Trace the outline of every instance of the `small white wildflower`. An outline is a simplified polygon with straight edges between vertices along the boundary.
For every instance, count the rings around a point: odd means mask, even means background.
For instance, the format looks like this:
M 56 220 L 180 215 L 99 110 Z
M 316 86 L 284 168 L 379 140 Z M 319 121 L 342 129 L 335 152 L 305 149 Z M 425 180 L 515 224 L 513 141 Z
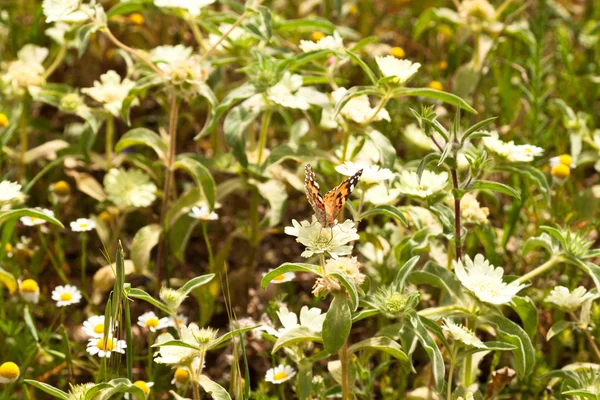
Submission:
M 288 365 L 285 366 L 281 364 L 274 368 L 267 370 L 265 378 L 265 381 L 275 384 L 280 384 L 289 380 L 296 375 L 296 371 L 292 367 Z
M 193 218 L 206 221 L 209 220 L 218 220 L 218 214 L 214 211 L 210 211 L 208 207 L 209 206 L 203 205 L 201 207 L 193 206 L 191 212 L 187 214 Z
M 72 285 L 67 285 L 63 286 L 58 286 L 53 290 L 52 295 L 52 299 L 57 302 L 57 307 L 61 307 L 79 303 L 81 301 L 82 297 L 81 293 L 78 288 Z
M 357 123 L 362 124 L 372 119 L 375 121 L 385 120 L 390 121 L 390 116 L 385 107 L 378 111 L 374 118 L 372 117 L 377 109 L 371 106 L 367 95 L 359 95 L 349 100 L 340 111 L 340 115 L 347 119 L 351 120 Z M 330 94 L 335 103 L 338 103 L 344 96 L 347 93 L 347 89 L 340 87 Z
M 510 162 L 528 162 L 533 161 L 534 158 L 542 155 L 544 151 L 542 148 L 526 144 L 527 145 L 516 145 L 513 141 L 505 142 L 499 139 L 497 132 L 491 132 L 490 136 L 482 139 L 482 142 L 485 147 L 493 153 L 505 159 Z
M 126 342 L 123 340 L 118 340 L 109 335 L 97 338 L 93 338 L 89 339 L 88 344 L 86 350 L 89 354 L 93 355 L 97 355 L 101 358 L 109 358 L 113 352 L 124 354 L 127 346 Z
M 326 36 L 315 42 L 311 40 L 301 40 L 299 46 L 300 50 L 304 52 L 308 52 L 320 50 L 325 50 L 340 51 L 344 50 L 343 40 L 339 33 L 335 31 L 332 36 Z
M 486 207 L 481 207 L 475 196 L 470 193 L 466 193 L 461 199 L 460 203 L 461 217 L 463 222 L 467 224 L 481 225 L 487 223 L 487 218 L 489 214 L 489 209 Z
M 282 325 L 283 328 L 275 329 L 267 325 L 264 325 L 258 328 L 258 330 L 263 330 L 275 337 L 279 337 L 295 328 L 302 326 L 316 333 L 320 333 L 321 332 L 326 313 L 322 313 L 322 310 L 316 307 L 311 308 L 304 306 L 301 308 L 299 317 L 293 312 L 289 311 L 286 305 L 282 305 L 277 312 L 278 317 Z
M 150 311 L 143 314 L 139 317 L 137 323 L 139 327 L 145 328 L 152 332 L 155 332 L 164 328 L 170 327 L 170 321 L 169 317 L 164 317 L 159 319 L 154 312 Z
M 27 279 L 23 281 L 18 280 L 19 288 L 19 292 L 22 299 L 27 302 L 35 304 L 39 302 L 40 289 L 38 284 L 35 280 L 31 279 Z
M 335 170 L 341 174 L 347 176 L 354 176 L 359 170 L 363 171 L 359 181 L 368 184 L 373 184 L 393 179 L 395 175 L 392 171 L 386 168 L 381 168 L 376 165 L 370 165 L 362 163 L 354 163 L 347 160 L 345 163 L 337 166 Z
M 594 297 L 592 293 L 587 293 L 586 289 L 582 286 L 580 286 L 570 292 L 568 288 L 561 286 L 556 286 L 544 301 L 552 303 L 565 310 L 569 311 L 573 311 L 580 307 L 585 301 Z
M 312 293 L 319 296 L 342 289 L 340 283 L 334 279 L 327 276 L 335 272 L 340 273 L 353 281 L 356 287 L 362 285 L 366 277 L 360 270 L 360 264 L 356 257 L 343 257 L 336 259 L 329 259 L 325 265 L 325 277 L 319 277 L 316 281 Z
M 116 71 L 111 70 L 100 76 L 100 81 L 94 81 L 93 87 L 87 88 L 83 88 L 81 91 L 91 97 L 95 100 L 102 104 L 104 108 L 114 116 L 119 116 L 123 102 L 128 95 L 130 90 L 135 86 L 135 83 L 127 78 L 121 80 L 121 78 Z
M 146 207 L 152 204 L 156 198 L 157 186 L 151 182 L 150 177 L 140 170 L 128 170 L 113 168 L 104 176 L 104 186 L 109 200 L 119 207 Z
M 296 241 L 304 245 L 306 249 L 301 255 L 306 258 L 311 257 L 315 254 L 322 254 L 327 253 L 333 258 L 337 258 L 351 253 L 353 247 L 347 244 L 360 238 L 352 220 L 347 220 L 330 228 L 323 228 L 319 222 L 313 217 L 312 223 L 305 221 L 299 223 L 295 220 L 292 221 L 292 226 L 285 227 L 285 233 L 289 235 L 297 237 Z
M 271 283 L 276 284 L 281 284 L 286 282 L 290 282 L 296 277 L 295 273 L 291 272 L 287 272 L 277 276 L 271 280 Z M 263 277 L 267 274 L 267 273 L 263 273 Z M 269 269 L 268 273 L 269 271 L 270 272 L 274 269 Z
M 443 191 L 447 185 L 448 179 L 448 173 L 446 172 L 436 173 L 428 170 L 424 170 L 420 180 L 417 172 L 403 170 L 400 175 L 400 182 L 398 186 L 401 193 L 422 198 L 425 198 Z
M 100 337 L 104 336 L 105 315 L 97 315 L 89 318 L 83 323 L 82 329 L 86 335 L 92 338 L 96 337 Z M 109 330 L 113 330 L 110 327 Z
M 389 55 L 384 57 L 376 57 L 376 62 L 384 77 L 395 77 L 393 82 L 400 84 L 404 84 L 418 71 L 421 65 L 420 63 L 413 63 L 409 60 L 403 59 L 399 59 L 393 56 Z
M 20 218 L 20 221 L 26 226 L 35 226 L 45 224 L 46 222 L 45 220 L 37 217 L 29 216 L 25 216 Z M 36 207 L 35 210 L 39 211 L 49 216 L 54 217 L 54 212 L 48 209 Z
M 214 3 L 217 0 L 154 0 L 154 5 L 161 8 L 170 8 L 181 9 L 186 11 L 194 17 L 200 15 L 202 8 Z
M 480 348 L 486 348 L 485 344 L 472 332 L 467 328 L 462 325 L 455 324 L 455 323 L 448 319 L 445 319 L 442 329 L 449 332 L 453 339 L 461 342 L 469 346 Z
M 86 218 L 79 218 L 76 220 L 71 222 L 70 225 L 72 231 L 77 232 L 85 232 L 90 231 L 96 228 L 96 224 L 93 220 Z
M 0 203 L 10 201 L 17 198 L 21 195 L 21 185 L 15 182 L 6 181 L 2 181 L 0 184 Z
M 394 187 L 388 187 L 385 183 L 381 183 L 372 186 L 367 189 L 364 196 L 364 201 L 370 203 L 374 205 L 385 205 L 392 204 L 396 203 L 401 194 L 400 190 Z

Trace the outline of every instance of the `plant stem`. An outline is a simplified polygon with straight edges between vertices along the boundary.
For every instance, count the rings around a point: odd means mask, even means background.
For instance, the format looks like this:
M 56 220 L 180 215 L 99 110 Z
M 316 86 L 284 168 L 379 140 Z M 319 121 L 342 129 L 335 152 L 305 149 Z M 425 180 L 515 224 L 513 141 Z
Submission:
M 597 361 L 600 361 L 600 350 L 597 345 L 593 337 L 587 327 L 584 327 L 583 330 L 585 334 L 587 339 L 594 351 Z
M 347 152 L 349 143 L 349 139 L 351 135 L 351 133 L 349 130 L 348 126 L 346 124 L 342 124 L 343 134 L 342 155 L 340 161 L 343 164 L 346 160 L 347 156 Z
M 166 172 L 163 193 L 163 200 L 160 219 L 163 225 L 163 234 L 159 244 L 157 255 L 158 273 L 159 288 L 163 279 L 166 279 L 166 285 L 170 287 L 170 275 L 167 260 L 168 256 L 165 250 L 168 238 L 168 222 L 166 218 L 171 189 L 171 185 L 173 178 L 173 172 L 172 167 L 174 163 L 176 148 L 177 123 L 179 108 L 178 100 L 176 95 L 172 95 L 170 101 L 169 132 L 169 139 L 168 157 L 166 161 Z
M 153 361 L 152 354 L 152 346 L 154 342 L 154 336 L 153 332 L 150 331 L 148 334 L 148 341 L 147 360 L 147 364 L 146 368 L 147 374 L 149 380 L 153 380 L 152 371 L 152 365 Z
M 114 137 L 114 119 L 112 114 L 108 114 L 106 122 L 106 135 L 105 148 L 107 167 L 107 171 L 111 169 L 112 165 L 112 152 Z
M 378 114 L 383 108 L 386 104 L 390 98 L 391 94 L 391 89 L 388 89 L 387 93 L 385 95 L 381 100 L 378 105 L 376 109 L 369 119 L 362 123 L 362 125 L 366 125 L 370 123 L 376 118 Z
M 199 59 L 199 63 L 201 63 L 216 50 L 223 41 L 248 17 L 253 13 L 250 11 L 245 11 L 231 27 L 228 31 L 223 34 L 220 39 L 207 50 Z M 259 1 L 257 5 L 258 6 L 263 1 Z
M 452 388 L 453 378 L 455 366 L 454 360 L 450 360 L 450 365 L 448 374 L 447 389 L 447 400 L 452 400 Z
M 26 178 L 26 154 L 28 147 L 27 120 L 27 116 L 29 109 L 29 99 L 27 95 L 26 98 L 23 99 L 21 112 L 19 120 L 20 144 L 20 153 L 19 162 L 18 177 L 20 182 L 25 182 Z
M 467 387 L 472 383 L 472 354 L 471 354 L 466 357 L 465 362 L 464 369 L 465 367 L 464 376 L 464 386 Z M 466 327 L 473 332 L 475 331 L 475 325 L 473 321 L 473 323 L 467 318 L 465 322 L 466 323 Z
M 82 294 L 89 304 L 90 299 L 87 292 L 87 278 L 86 274 L 87 258 L 87 254 L 88 234 L 85 232 L 82 233 L 81 248 L 81 290 Z
M 545 263 L 526 274 L 516 279 L 515 283 L 522 283 L 527 281 L 545 272 L 551 268 L 556 264 L 560 262 L 564 261 L 562 257 L 558 256 L 554 256 Z
M 212 247 L 208 237 L 207 228 L 208 223 L 204 221 L 201 223 L 203 235 L 209 258 L 209 270 L 210 272 L 214 272 L 214 257 Z
M 203 39 L 202 34 L 199 29 L 193 17 L 192 17 L 187 21 L 191 29 L 195 39 L 200 47 L 205 50 L 206 48 L 206 44 L 204 40 Z
M 339 357 L 341 364 L 341 370 L 342 392 L 342 400 L 349 400 L 349 393 L 348 370 L 348 351 L 347 353 L 348 345 L 348 341 L 347 338 L 339 352 Z
M 68 280 L 64 274 L 64 272 L 55 257 L 51 250 L 48 248 L 46 240 L 43 233 L 38 228 L 38 232 L 40 239 L 41 245 L 44 250 L 48 255 L 54 268 L 64 284 L 69 284 Z
M 262 118 L 261 127 L 259 138 L 258 150 L 257 165 L 261 165 L 262 161 L 262 158 L 266 142 L 268 129 L 270 122 L 272 113 L 272 109 L 267 109 L 264 113 Z
M 52 74 L 60 64 L 63 60 L 67 52 L 68 47 L 68 43 L 66 41 L 57 53 L 56 57 L 50 65 L 45 71 L 43 75 L 43 79 L 45 80 L 52 75 Z
M 459 261 L 462 259 L 461 228 L 461 211 L 460 206 L 461 198 L 455 193 L 453 193 L 454 199 L 455 225 L 455 238 L 456 256 L 456 260 Z M 452 180 L 455 191 L 459 190 L 458 175 L 456 169 L 451 169 Z

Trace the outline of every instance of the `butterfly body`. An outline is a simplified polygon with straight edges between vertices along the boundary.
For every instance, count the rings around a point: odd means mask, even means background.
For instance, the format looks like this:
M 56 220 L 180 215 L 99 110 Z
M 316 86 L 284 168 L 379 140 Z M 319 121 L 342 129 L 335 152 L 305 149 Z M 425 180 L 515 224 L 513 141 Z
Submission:
M 336 219 L 343 207 L 346 201 L 356 186 L 362 173 L 362 169 L 322 196 L 320 192 L 320 188 L 316 180 L 315 174 L 309 163 L 305 168 L 305 189 L 308 200 L 314 211 L 317 221 L 324 227 L 332 227 L 337 223 Z

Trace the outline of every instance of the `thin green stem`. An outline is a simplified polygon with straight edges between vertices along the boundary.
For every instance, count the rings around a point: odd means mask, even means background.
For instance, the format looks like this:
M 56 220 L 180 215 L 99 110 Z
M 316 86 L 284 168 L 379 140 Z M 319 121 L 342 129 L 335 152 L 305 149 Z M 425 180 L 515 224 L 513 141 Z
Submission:
M 515 283 L 522 283 L 528 281 L 537 276 L 544 273 L 558 263 L 565 261 L 561 256 L 554 256 L 545 263 L 526 274 L 516 279 Z
M 60 277 L 64 284 L 70 284 L 57 260 L 52 252 L 48 247 L 47 242 L 43 234 L 38 227 L 38 232 L 40 239 L 41 244 L 44 251 L 49 256 L 51 263 L 58 275 Z
M 195 39 L 200 47 L 204 50 L 206 50 L 206 44 L 200 31 L 193 17 L 187 20 L 187 21 L 191 29 Z
M 19 164 L 18 175 L 19 179 L 22 183 L 26 181 L 26 153 L 28 149 L 27 117 L 29 110 L 29 97 L 23 98 L 21 112 L 19 120 L 20 150 Z
M 387 93 L 382 97 L 377 107 L 371 117 L 362 123 L 362 125 L 366 125 L 372 122 L 387 103 L 389 101 L 392 92 L 391 89 L 388 89 Z
M 453 359 L 451 359 L 449 368 L 447 386 L 447 400 L 452 400 L 452 387 L 454 371 L 455 367 L 455 363 Z
M 87 276 L 86 272 L 87 262 L 87 257 L 88 235 L 86 232 L 82 232 L 81 247 L 81 290 L 82 294 L 89 304 L 90 299 L 87 290 L 88 290 L 87 285 Z
M 347 157 L 347 153 L 348 149 L 349 141 L 351 134 L 347 126 L 343 124 L 343 136 L 342 151 L 342 155 L 340 161 L 342 164 L 346 161 Z
M 245 11 L 234 23 L 227 32 L 224 33 L 219 40 L 210 47 L 200 58 L 199 63 L 201 63 L 206 60 L 207 57 L 211 55 L 230 34 L 247 18 L 254 12 L 249 11 Z M 257 7 L 262 1 L 262 0 L 258 2 Z
M 60 64 L 63 60 L 67 52 L 68 48 L 68 42 L 65 41 L 65 42 L 60 49 L 55 58 L 48 68 L 45 71 L 43 75 L 43 79 L 45 80 L 52 75 L 52 74 Z
M 471 354 L 466 357 L 465 362 L 464 369 L 465 367 L 464 376 L 464 386 L 467 387 L 472 383 L 472 364 L 473 360 L 472 358 L 472 354 Z M 475 322 L 470 320 L 469 318 L 466 318 L 466 326 L 470 331 L 474 332 L 475 330 Z
M 107 171 L 111 169 L 112 165 L 112 157 L 113 159 L 112 153 L 114 138 L 114 117 L 109 113 L 106 122 L 106 132 L 105 151 L 106 155 Z
M 583 326 L 583 325 L 579 319 L 573 312 L 569 312 L 569 313 L 575 322 L 576 321 L 577 325 L 580 326 L 583 331 L 585 335 L 587 340 L 594 351 L 594 354 L 598 362 L 599 360 L 600 362 L 600 350 L 597 345 L 594 338 L 590 332 L 588 328 L 588 326 Z
M 342 394 L 342 400 L 349 400 L 350 396 L 349 392 L 348 371 L 348 341 L 347 338 L 339 352 L 339 357 L 341 364 L 341 372 Z
M 261 127 L 259 138 L 258 150 L 257 165 L 262 165 L 262 159 L 267 137 L 268 129 L 270 122 L 272 114 L 272 109 L 267 109 L 264 113 L 262 118 Z
M 208 253 L 209 259 L 209 270 L 210 272 L 214 272 L 214 257 L 212 247 L 208 237 L 207 227 L 208 223 L 204 221 L 201 224 L 203 235 L 203 236 Z
M 151 330 L 148 333 L 148 341 L 147 360 L 146 373 L 149 380 L 153 380 L 153 374 L 152 376 L 153 370 L 153 363 L 152 350 L 152 346 L 154 342 L 154 334 Z

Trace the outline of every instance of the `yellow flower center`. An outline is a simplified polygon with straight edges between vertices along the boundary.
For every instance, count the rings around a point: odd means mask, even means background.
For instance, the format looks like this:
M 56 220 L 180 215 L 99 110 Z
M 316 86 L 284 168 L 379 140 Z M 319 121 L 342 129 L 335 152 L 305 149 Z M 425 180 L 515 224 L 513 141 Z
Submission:
M 6 243 L 5 247 L 5 251 L 8 253 L 12 252 L 13 248 L 12 244 L 10 243 Z
M 406 54 L 402 47 L 392 47 L 390 51 L 390 54 L 395 57 L 398 58 L 404 58 Z
M 93 329 L 94 333 L 99 334 L 103 334 L 104 332 L 104 323 L 99 324 L 95 325 Z
M 101 338 L 97 341 L 96 346 L 97 348 L 104 351 L 112 351 L 114 348 L 114 343 L 112 339 L 109 339 Z
M 147 320 L 145 324 L 147 328 L 148 327 L 157 327 L 159 323 L 159 321 L 157 318 L 153 317 Z
M 112 219 L 111 215 L 108 211 L 104 211 L 99 214 L 99 219 L 106 223 L 110 223 L 111 219 Z
M 428 87 L 432 89 L 439 90 L 443 90 L 443 84 L 439 81 L 436 80 L 429 82 Z
M 36 281 L 32 279 L 25 279 L 21 284 L 21 291 L 23 292 L 34 293 L 38 291 L 39 287 Z
M 325 36 L 325 34 L 321 32 L 317 31 L 316 31 L 311 34 L 311 39 L 313 42 L 317 42 L 324 38 Z
M 286 372 L 282 371 L 274 374 L 274 380 L 280 380 L 284 379 L 288 377 L 288 374 Z
M 134 385 L 141 389 L 144 393 L 146 395 L 148 395 L 150 391 L 150 389 L 146 382 L 144 381 L 139 380 L 134 382 Z
M 31 222 L 34 222 L 38 220 L 38 218 L 33 216 L 31 216 L 30 219 Z
M 285 279 L 285 278 L 284 274 L 278 276 L 274 278 L 273 277 L 273 281 L 281 281 Z
M 65 292 L 60 295 L 60 300 L 63 301 L 71 301 L 73 297 L 71 293 L 69 293 Z
M 80 229 L 87 229 L 88 225 L 87 223 L 81 223 L 80 225 Z
M 9 121 L 7 116 L 3 113 L 0 113 L 0 127 L 5 127 L 7 126 Z
M 20 374 L 20 370 L 18 366 L 14 363 L 12 362 L 4 362 L 0 367 L 0 377 L 7 379 L 12 380 L 16 379 L 19 375 Z
M 572 157 L 568 154 L 564 154 L 560 156 L 559 155 L 559 159 L 560 163 L 570 167 L 572 165 L 573 161 Z
M 351 15 L 357 15 L 359 11 L 358 7 L 354 4 L 353 4 L 348 7 L 348 14 Z
M 185 369 L 181 368 L 177 368 L 174 376 L 176 381 L 180 383 L 186 383 L 189 378 L 189 372 Z
M 532 149 L 530 147 L 526 147 L 525 150 L 526 153 L 532 153 Z
M 570 170 L 569 166 L 566 165 L 561 163 L 553 167 L 551 171 L 551 175 L 556 178 L 563 179 L 568 178 L 570 175 Z
M 443 60 L 439 62 L 438 67 L 441 70 L 446 70 L 448 66 L 448 65 L 447 61 Z
M 70 194 L 71 190 L 71 189 L 69 185 L 66 181 L 59 181 L 55 183 L 54 187 L 54 191 L 57 195 L 62 196 L 66 196 Z
M 140 25 L 144 24 L 145 20 L 143 16 L 139 13 L 134 13 L 129 16 L 129 22 L 135 25 Z

